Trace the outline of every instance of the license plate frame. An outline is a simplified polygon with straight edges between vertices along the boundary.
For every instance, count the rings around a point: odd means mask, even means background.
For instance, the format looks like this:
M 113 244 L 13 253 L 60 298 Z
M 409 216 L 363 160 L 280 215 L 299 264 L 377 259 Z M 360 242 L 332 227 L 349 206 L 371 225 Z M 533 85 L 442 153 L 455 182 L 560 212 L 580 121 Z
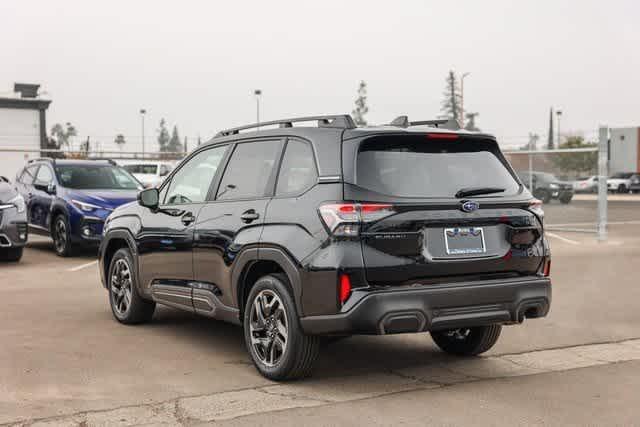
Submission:
M 453 227 L 443 229 L 446 253 L 448 255 L 482 255 L 486 253 L 486 245 L 484 235 L 484 231 L 482 227 Z

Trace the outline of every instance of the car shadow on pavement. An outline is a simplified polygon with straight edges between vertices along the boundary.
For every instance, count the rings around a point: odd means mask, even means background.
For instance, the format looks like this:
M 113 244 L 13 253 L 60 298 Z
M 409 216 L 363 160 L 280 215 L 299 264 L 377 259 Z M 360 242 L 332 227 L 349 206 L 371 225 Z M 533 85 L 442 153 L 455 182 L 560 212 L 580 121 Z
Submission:
M 381 336 L 354 336 L 323 345 L 312 376 L 317 379 L 348 375 L 363 375 L 401 369 L 456 361 L 461 359 L 441 353 L 433 343 L 428 333 Z M 152 322 L 143 327 L 156 330 L 164 335 L 169 334 L 179 340 L 200 352 L 211 352 L 217 357 L 223 354 L 225 364 L 239 364 L 251 366 L 252 363 L 245 347 L 243 329 L 239 326 L 164 307 L 157 310 Z
M 30 241 L 26 244 L 28 248 L 39 252 L 51 254 L 55 255 L 55 250 L 53 246 L 53 241 L 49 240 L 42 240 L 38 239 L 37 241 Z M 72 257 L 68 259 L 91 260 L 97 258 L 97 248 L 83 248 L 76 251 Z

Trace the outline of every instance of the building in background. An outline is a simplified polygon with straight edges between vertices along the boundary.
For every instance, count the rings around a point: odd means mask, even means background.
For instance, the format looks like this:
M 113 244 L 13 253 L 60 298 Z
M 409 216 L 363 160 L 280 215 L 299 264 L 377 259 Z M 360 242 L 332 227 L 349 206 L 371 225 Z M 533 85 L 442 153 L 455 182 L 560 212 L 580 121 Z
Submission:
M 46 112 L 51 101 L 38 95 L 40 85 L 34 84 L 15 83 L 13 91 L 6 93 L 0 92 L 0 174 L 13 181 L 16 173 L 28 158 L 40 157 L 39 152 L 7 152 L 1 150 L 9 148 L 19 148 L 27 150 L 36 150 L 47 147 Z
M 610 175 L 619 172 L 640 172 L 640 127 L 627 127 L 623 128 L 610 128 L 609 158 L 609 167 Z

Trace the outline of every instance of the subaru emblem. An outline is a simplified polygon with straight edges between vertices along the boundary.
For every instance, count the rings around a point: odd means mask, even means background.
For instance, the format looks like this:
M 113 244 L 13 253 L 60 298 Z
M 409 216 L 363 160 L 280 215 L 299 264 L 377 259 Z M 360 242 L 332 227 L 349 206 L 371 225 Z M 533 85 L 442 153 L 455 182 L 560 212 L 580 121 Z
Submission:
M 479 203 L 474 201 L 464 201 L 461 206 L 461 210 L 469 213 L 479 209 Z

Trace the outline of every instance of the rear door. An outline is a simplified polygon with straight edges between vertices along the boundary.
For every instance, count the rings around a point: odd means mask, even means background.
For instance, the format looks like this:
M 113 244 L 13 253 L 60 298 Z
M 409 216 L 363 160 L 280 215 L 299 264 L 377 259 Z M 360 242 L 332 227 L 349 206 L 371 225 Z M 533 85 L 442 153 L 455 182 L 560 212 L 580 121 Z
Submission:
M 527 208 L 530 195 L 520 184 L 498 149 L 495 141 L 448 134 L 378 136 L 351 143 L 358 146 L 351 148 L 355 161 L 352 176 L 345 172 L 345 200 L 371 204 L 362 209 L 360 235 L 368 282 L 375 284 L 393 285 L 442 282 L 444 277 L 451 281 L 475 278 L 487 278 L 536 273 L 542 261 L 542 246 L 534 247 L 522 233 L 530 233 L 531 241 L 540 244 L 541 224 Z M 528 243 L 513 245 L 512 241 Z
M 214 308 L 211 298 L 212 291 L 226 306 L 236 307 L 231 280 L 231 270 L 236 257 L 242 249 L 259 241 L 264 222 L 266 207 L 273 194 L 277 165 L 280 160 L 283 142 L 281 139 L 265 139 L 249 142 L 237 143 L 223 174 L 214 197 L 204 205 L 198 216 L 196 230 L 194 254 L 194 276 L 200 287 L 194 290 L 193 298 L 196 311 L 202 314 L 213 314 Z

